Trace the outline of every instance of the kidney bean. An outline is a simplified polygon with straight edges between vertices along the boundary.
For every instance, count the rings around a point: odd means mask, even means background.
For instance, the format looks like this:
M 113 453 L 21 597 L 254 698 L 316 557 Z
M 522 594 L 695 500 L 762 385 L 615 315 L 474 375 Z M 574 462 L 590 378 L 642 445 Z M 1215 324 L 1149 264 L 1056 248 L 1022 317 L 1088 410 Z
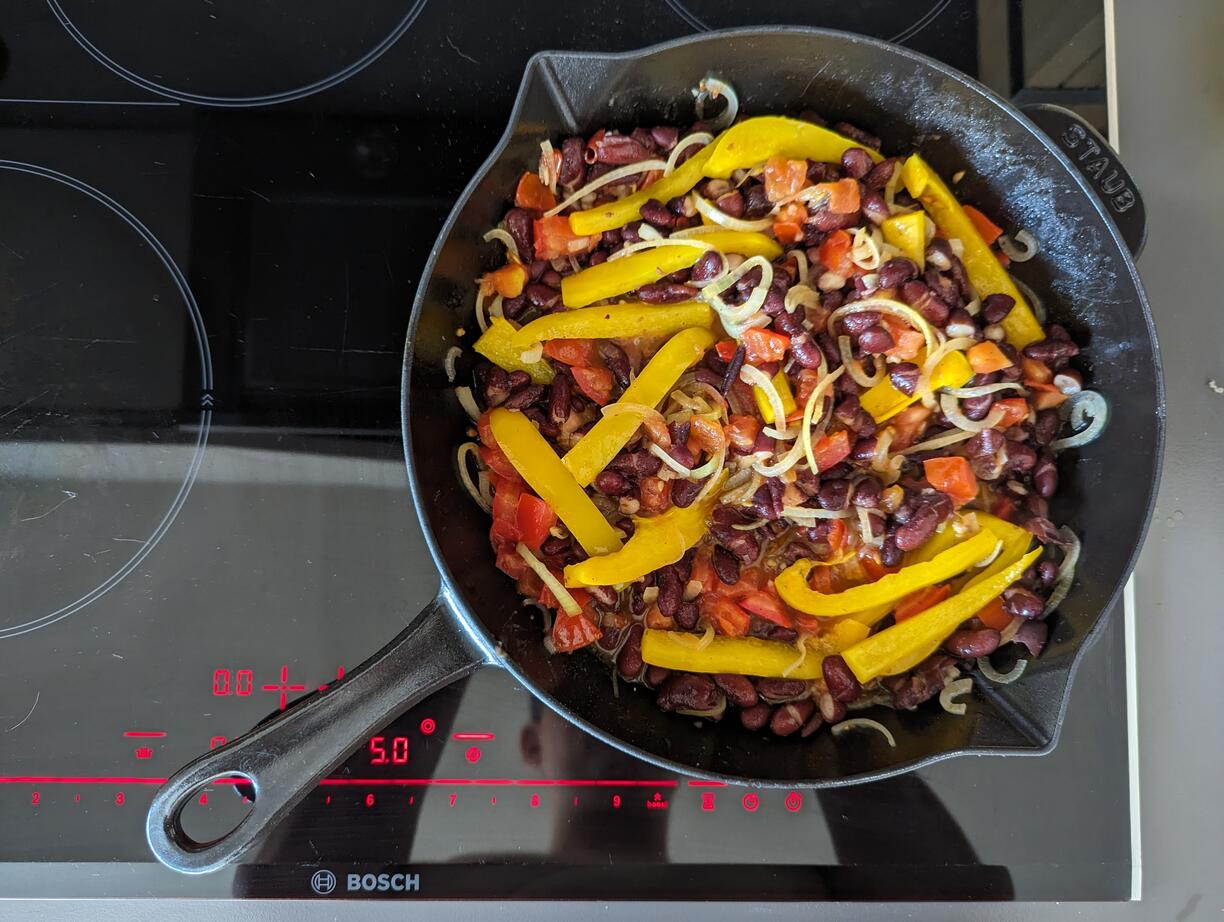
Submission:
M 845 718 L 847 711 L 845 703 L 838 701 L 828 692 L 820 695 L 817 701 L 820 713 L 823 719 L 830 724 L 834 724 Z
M 659 591 L 656 602 L 660 612 L 665 616 L 674 618 L 683 600 L 683 585 L 678 575 L 673 567 L 668 566 L 656 571 L 656 578 Z
M 557 374 L 550 386 L 548 410 L 550 420 L 558 425 L 564 422 L 568 417 L 570 412 L 571 380 L 567 374 Z
M 919 504 L 908 521 L 898 527 L 894 538 L 897 548 L 904 552 L 913 551 L 927 542 L 934 533 L 940 521 L 939 515 L 934 508 L 926 504 Z
M 782 498 L 784 487 L 777 479 L 769 478 L 754 493 L 751 502 L 752 507 L 760 517 L 770 520 L 776 520 L 781 517 L 783 504 Z
M 601 605 L 609 609 L 613 609 L 617 606 L 618 600 L 618 596 L 616 590 L 609 586 L 591 586 L 586 588 L 588 593 Z
M 660 126 L 649 129 L 649 133 L 655 145 L 663 152 L 670 152 L 675 146 L 679 137 L 679 129 L 674 126 Z
M 896 345 L 892 336 L 884 326 L 872 326 L 861 334 L 858 341 L 859 346 L 865 353 L 876 355 L 885 353 Z
M 941 523 L 951 517 L 954 510 L 954 506 L 952 500 L 945 494 L 941 492 L 933 492 L 928 494 L 924 494 L 922 498 L 922 503 L 932 509 L 933 509 Z
M 958 287 L 952 279 L 943 275 L 937 270 L 933 268 L 927 268 L 923 278 L 924 282 L 937 298 L 951 309 L 962 304 Z
M 744 185 L 740 190 L 743 197 L 744 205 L 743 217 L 754 220 L 765 216 L 772 210 L 773 204 L 766 195 L 764 186 L 756 181 Z
M 1079 348 L 1075 343 L 1068 340 L 1049 338 L 1045 340 L 1029 344 L 1022 350 L 1025 357 L 1043 362 L 1052 367 L 1056 364 L 1064 362 L 1079 354 Z
M 880 326 L 882 319 L 881 314 L 877 311 L 867 310 L 841 317 L 841 322 L 846 332 L 853 336 L 859 336 L 871 328 Z
M 598 352 L 618 385 L 623 389 L 628 387 L 631 382 L 632 374 L 632 367 L 628 357 L 622 348 L 615 343 L 608 340 L 601 340 L 598 344 Z
M 692 281 L 707 281 L 715 277 L 721 269 L 721 260 L 718 252 L 711 250 L 702 255 L 692 267 L 691 276 Z
M 902 362 L 889 366 L 889 379 L 895 389 L 907 396 L 913 396 L 919 379 L 921 375 L 921 370 L 917 364 L 910 362 Z
M 774 710 L 770 722 L 770 729 L 776 736 L 785 737 L 791 735 L 801 729 L 811 716 L 815 709 L 815 703 L 810 700 L 802 700 L 784 704 Z
M 804 332 L 791 335 L 791 352 L 798 364 L 806 368 L 818 368 L 822 360 L 822 352 L 813 340 L 810 333 Z
M 793 629 L 784 627 L 754 616 L 751 617 L 747 636 L 774 641 L 781 643 L 794 643 L 798 637 L 798 632 Z
M 544 540 L 541 546 L 541 552 L 546 555 L 551 556 L 559 556 L 570 550 L 572 543 L 570 538 L 566 537 L 564 538 L 551 535 Z
M 556 306 L 560 301 L 561 294 L 559 290 L 541 282 L 528 284 L 523 292 L 528 302 L 534 306 L 541 308 L 550 308 Z
M 1034 593 L 1026 589 L 1018 587 L 1013 587 L 1003 591 L 1003 607 L 1006 612 L 1014 616 L 1029 619 L 1038 618 L 1044 612 L 1045 604 L 1043 600 Z
M 625 640 L 616 657 L 616 667 L 620 676 L 628 681 L 636 680 L 642 673 L 644 664 L 641 653 L 641 642 L 644 631 L 642 624 L 635 623 L 630 626 Z
M 793 312 L 786 311 L 784 307 L 773 315 L 773 326 L 781 332 L 790 336 L 797 336 L 806 333 L 803 324 L 803 313 L 801 309 L 797 309 Z
M 586 145 L 584 139 L 577 137 L 568 137 L 563 141 L 561 149 L 561 161 L 558 173 L 558 181 L 563 185 L 571 186 L 579 183 L 583 176 L 585 169 L 584 153 Z
M 643 675 L 643 680 L 650 688 L 657 688 L 664 683 L 671 674 L 670 670 L 660 666 L 648 665 Z
M 717 706 L 720 698 L 720 694 L 716 685 L 708 676 L 682 673 L 669 676 L 661 685 L 656 700 L 657 707 L 665 711 L 685 710 L 696 711 L 707 711 Z
M 989 414 L 995 398 L 995 394 L 987 394 L 979 396 L 963 398 L 960 402 L 961 411 L 970 420 L 979 421 L 983 419 Z
M 732 190 L 718 197 L 715 203 L 718 209 L 728 215 L 735 218 L 741 218 L 745 215 L 746 203 L 743 194 L 738 190 Z
M 810 217 L 805 223 L 805 242 L 811 244 L 806 238 L 806 230 L 809 228 L 822 234 L 826 234 L 837 229 L 852 227 L 860 223 L 861 217 L 861 210 L 846 214 L 831 212 L 823 207 Z
M 1047 499 L 1053 496 L 1057 489 L 1059 480 L 1059 474 L 1054 460 L 1044 452 L 1033 469 L 1032 481 L 1037 494 L 1041 497 Z
M 668 282 L 658 282 L 641 286 L 636 293 L 640 300 L 649 304 L 658 304 L 677 303 L 692 300 L 698 294 L 697 290 L 685 284 L 679 284 Z
M 894 708 L 901 710 L 914 710 L 921 704 L 933 697 L 943 688 L 942 677 L 925 674 L 899 677 L 903 679 L 892 692 Z
M 837 511 L 845 509 L 849 500 L 850 482 L 843 479 L 826 479 L 819 490 L 818 499 L 820 505 L 824 510 Z
M 705 481 L 695 481 L 687 479 L 677 479 L 672 481 L 672 489 L 671 498 L 674 505 L 681 508 L 686 508 L 691 505 L 704 485 Z
M 728 393 L 734 383 L 738 378 L 746 357 L 746 348 L 741 344 L 736 349 L 729 363 L 721 385 L 721 391 L 724 395 Z
M 625 476 L 613 470 L 606 469 L 595 476 L 592 484 L 599 492 L 609 496 L 625 496 L 631 492 L 632 486 Z
M 900 548 L 897 543 L 895 537 L 886 537 L 880 549 L 880 555 L 881 563 L 886 567 L 894 567 L 900 565 L 903 559 L 904 552 Z
M 946 639 L 943 645 L 944 649 L 958 658 L 968 659 L 989 655 L 1000 645 L 1000 635 L 999 631 L 989 628 L 973 630 L 959 630 Z
M 1030 655 L 1035 658 L 1041 654 L 1047 641 L 1049 632 L 1049 624 L 1044 621 L 1030 621 L 1022 624 L 1013 639 L 1015 643 L 1026 647 Z
M 696 628 L 699 620 L 699 608 L 696 602 L 682 602 L 677 611 L 675 617 L 675 623 L 681 630 L 691 631 Z
M 1018 472 L 1022 473 L 1033 469 L 1037 461 L 1036 451 L 1025 443 L 1008 439 L 1005 444 L 1007 459 L 1005 470 Z
M 879 138 L 847 122 L 842 121 L 835 123 L 832 127 L 834 131 L 856 141 L 863 146 L 877 150 L 882 146 Z
M 631 222 L 620 229 L 620 235 L 623 242 L 627 244 L 635 243 L 641 241 L 640 229 L 643 222 L 642 221 Z
M 879 482 L 873 478 L 869 477 L 859 482 L 855 488 L 851 497 L 851 502 L 855 507 L 871 509 L 879 506 L 881 499 L 882 489 Z
M 522 208 L 512 208 L 507 212 L 505 219 L 506 229 L 515 243 L 522 261 L 530 264 L 534 259 L 533 234 L 533 226 L 534 218 L 530 212 Z
M 791 679 L 771 678 L 757 678 L 756 683 L 757 691 L 763 699 L 772 703 L 778 703 L 798 698 L 807 692 L 808 686 L 804 681 Z
M 852 448 L 850 458 L 854 461 L 860 464 L 865 464 L 870 462 L 874 457 L 878 441 L 875 437 L 859 438 L 854 444 Z
M 883 263 L 879 270 L 879 283 L 882 288 L 895 288 L 918 277 L 918 266 L 911 260 L 904 257 L 896 257 Z
M 923 281 L 910 281 L 903 284 L 900 291 L 900 297 L 902 301 L 916 310 L 930 323 L 941 326 L 947 321 L 951 308 L 939 297 L 938 293 Z
M 830 695 L 837 701 L 847 703 L 857 700 L 862 695 L 862 687 L 842 656 L 837 654 L 833 654 L 825 657 L 822 663 L 822 673 Z
M 652 152 L 639 141 L 628 135 L 612 134 L 605 134 L 592 145 L 588 145 L 588 149 L 593 150 L 594 161 L 590 161 L 590 153 L 587 157 L 588 161 L 606 164 L 613 166 L 620 166 L 638 162 L 649 158 Z
M 865 150 L 857 147 L 847 148 L 841 159 L 841 168 L 845 175 L 857 180 L 862 180 L 872 169 L 875 163 Z
M 1052 561 L 1047 559 L 1040 562 L 1036 567 L 1038 576 L 1043 586 L 1046 587 L 1052 586 L 1057 577 L 1058 571 L 1057 565 Z
M 493 408 L 501 405 L 510 393 L 509 374 L 496 365 L 487 364 L 487 370 L 483 374 L 483 380 L 480 386 L 480 394 L 486 407 Z
M 547 271 L 552 267 L 548 260 L 538 259 L 532 261 L 528 268 L 528 277 L 530 281 L 538 281 L 543 275 Z
M 716 545 L 713 551 L 711 560 L 712 566 L 719 580 L 726 585 L 734 585 L 740 579 L 740 565 L 736 557 L 726 548 L 721 545 Z
M 759 699 L 755 688 L 750 680 L 743 675 L 731 674 L 715 674 L 712 678 L 715 683 L 726 695 L 729 701 L 741 709 L 746 709 L 755 706 Z
M 661 460 L 649 452 L 644 451 L 624 452 L 617 455 L 609 464 L 609 468 L 634 478 L 640 478 L 657 474 L 662 464 Z
M 652 226 L 664 230 L 670 229 L 674 225 L 676 216 L 671 212 L 663 202 L 655 199 L 650 199 L 641 206 L 640 211 L 641 217 Z
M 716 372 L 703 365 L 697 367 L 694 371 L 694 375 L 696 380 L 709 385 L 717 389 L 721 390 L 724 380 L 725 373 Z
M 861 209 L 862 215 L 876 225 L 880 225 L 891 216 L 891 210 L 880 191 L 869 190 L 861 193 Z
M 863 179 L 864 186 L 870 190 L 882 190 L 891 178 L 898 164 L 896 158 L 888 158 L 873 165 L 871 169 Z
M 508 373 L 507 384 L 511 392 L 519 389 L 527 385 L 531 382 L 530 376 L 524 371 L 518 370 Z
M 988 295 L 982 302 L 981 309 L 981 315 L 987 323 L 1000 323 L 1011 311 L 1015 304 L 1015 299 L 1008 295 L 1000 293 Z
M 543 385 L 528 384 L 515 390 L 505 399 L 503 406 L 508 409 L 522 410 L 532 406 L 543 398 L 545 394 L 545 389 Z
M 754 705 L 740 711 L 740 720 L 743 727 L 750 731 L 756 731 L 762 729 L 770 720 L 772 713 L 772 709 L 767 703 L 759 702 Z
M 836 164 L 820 161 L 810 161 L 807 166 L 807 179 L 812 183 L 834 182 L 842 177 L 842 172 Z

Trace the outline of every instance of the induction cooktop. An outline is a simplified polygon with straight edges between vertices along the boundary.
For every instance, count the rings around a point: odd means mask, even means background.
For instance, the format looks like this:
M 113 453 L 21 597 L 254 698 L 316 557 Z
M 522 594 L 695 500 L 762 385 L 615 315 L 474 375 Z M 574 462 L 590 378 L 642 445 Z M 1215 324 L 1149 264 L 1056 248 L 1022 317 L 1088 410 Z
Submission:
M 1105 15 L 1101 0 L 888 0 L 731 3 L 720 0 L 642 0 L 545 8 L 521 2 L 370 0 L 357 6 L 318 1 L 10 0 L 0 8 L 0 506 L 7 518 L 0 545 L 0 896 L 143 896 L 372 898 L 1131 899 L 1138 882 L 1123 612 L 1116 612 L 1079 672 L 1060 746 L 1046 758 L 963 758 L 875 784 L 827 791 L 759 791 L 672 776 L 580 734 L 495 670 L 439 691 L 367 740 L 241 865 L 199 878 L 176 875 L 153 862 L 142 833 L 152 791 L 178 766 L 335 681 L 407 624 L 438 586 L 405 488 L 397 393 L 408 310 L 430 247 L 456 196 L 501 134 L 526 60 L 541 48 L 622 50 L 719 27 L 785 22 L 847 29 L 906 44 L 972 74 L 1012 99 L 1069 104 L 1106 128 Z M 200 793 L 184 822 L 198 840 L 230 828 L 250 805 L 243 785 L 219 783 Z

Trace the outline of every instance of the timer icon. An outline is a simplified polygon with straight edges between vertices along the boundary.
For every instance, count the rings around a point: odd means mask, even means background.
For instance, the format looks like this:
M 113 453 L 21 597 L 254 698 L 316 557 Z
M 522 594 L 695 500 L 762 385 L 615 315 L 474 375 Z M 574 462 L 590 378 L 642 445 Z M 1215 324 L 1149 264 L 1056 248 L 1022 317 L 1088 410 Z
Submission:
M 798 812 L 802 806 L 803 800 L 802 795 L 796 791 L 792 791 L 786 797 L 784 803 L 786 809 L 790 812 Z
M 742 803 L 745 810 L 749 812 L 755 812 L 759 806 L 759 798 L 757 794 L 752 792 L 749 792 L 744 795 L 742 799 Z

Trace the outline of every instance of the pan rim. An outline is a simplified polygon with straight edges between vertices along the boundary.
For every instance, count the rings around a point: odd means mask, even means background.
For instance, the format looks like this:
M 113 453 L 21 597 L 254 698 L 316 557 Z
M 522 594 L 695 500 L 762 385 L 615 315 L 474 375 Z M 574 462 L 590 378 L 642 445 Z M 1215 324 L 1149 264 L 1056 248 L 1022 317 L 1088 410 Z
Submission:
M 830 789 L 886 779 L 954 758 L 977 755 L 1038 756 L 1049 754 L 1059 741 L 1074 681 L 1086 651 L 1095 644 L 1129 582 L 1151 526 L 1163 468 L 1167 404 L 1159 342 L 1150 306 L 1133 257 L 1100 199 L 1058 146 L 1021 111 L 972 77 L 920 52 L 875 38 L 839 30 L 794 26 L 761 26 L 709 31 L 623 52 L 541 50 L 529 58 L 502 136 L 457 198 L 432 247 L 422 271 L 407 330 L 401 377 L 401 433 L 410 494 L 428 549 L 442 581 L 439 593 L 457 622 L 488 657 L 490 663 L 508 671 L 528 692 L 568 721 L 607 744 L 665 770 L 696 778 L 761 788 L 793 788 Z M 870 47 L 882 54 L 898 55 L 958 82 L 1016 121 L 1059 165 L 1081 195 L 1087 199 L 1122 261 L 1137 298 L 1139 310 L 1151 345 L 1155 387 L 1155 441 L 1150 482 L 1143 506 L 1144 516 L 1112 591 L 1073 653 L 1060 696 L 1059 708 L 1049 739 L 1039 746 L 980 746 L 949 749 L 871 771 L 834 778 L 796 779 L 756 778 L 713 771 L 663 757 L 627 742 L 585 720 L 536 684 L 511 659 L 496 652 L 496 641 L 458 598 L 453 577 L 426 517 L 412 451 L 412 431 L 408 404 L 416 334 L 428 286 L 440 254 L 476 188 L 503 154 L 519 123 L 528 87 L 539 71 L 551 79 L 547 64 L 558 58 L 599 61 L 639 61 L 683 46 L 741 38 L 762 38 L 780 35 L 816 36 Z

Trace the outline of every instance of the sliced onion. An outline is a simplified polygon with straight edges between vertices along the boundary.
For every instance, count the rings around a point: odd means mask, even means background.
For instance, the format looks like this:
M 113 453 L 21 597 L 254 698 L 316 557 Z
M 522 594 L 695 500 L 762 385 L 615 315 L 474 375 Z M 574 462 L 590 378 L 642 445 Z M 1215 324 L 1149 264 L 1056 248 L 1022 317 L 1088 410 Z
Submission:
M 971 677 L 964 677 L 949 683 L 941 691 L 939 697 L 939 703 L 946 712 L 962 717 L 966 712 L 967 708 L 966 704 L 962 702 L 956 702 L 952 700 L 971 691 L 973 683 Z
M 788 313 L 794 313 L 796 309 L 809 307 L 818 308 L 821 302 L 820 293 L 802 281 L 789 288 L 785 296 L 784 307 Z M 801 250 L 793 250 L 791 254 L 801 253 Z
M 1025 619 L 1017 617 L 1013 617 L 1009 623 L 1000 633 L 1000 646 L 1012 642 L 1015 638 L 1021 626 L 1025 623 Z
M 796 642 L 796 646 L 799 651 L 799 656 L 782 670 L 781 674 L 783 678 L 786 678 L 804 663 L 808 654 L 809 650 L 804 638 L 800 637 Z
M 746 260 L 738 266 L 704 288 L 699 297 L 711 305 L 719 314 L 725 325 L 729 322 L 732 324 L 743 323 L 760 311 L 768 294 L 773 278 L 773 265 L 762 256 L 756 256 Z M 762 274 L 761 281 L 744 303 L 736 306 L 726 304 L 720 297 L 721 293 L 729 288 L 753 268 L 759 268 Z M 691 244 L 697 241 L 687 241 Z
M 696 481 L 703 480 L 721 469 L 725 461 L 726 452 L 723 448 L 700 466 L 692 469 L 690 474 L 690 478 Z
M 1025 262 L 1036 256 L 1039 251 L 1039 244 L 1030 232 L 1023 229 L 1016 232 L 1013 239 L 1006 234 L 1000 235 L 997 241 L 1000 250 L 1009 257 L 1012 262 Z
M 733 86 L 711 75 L 704 78 L 692 92 L 695 99 L 695 108 L 698 120 L 706 121 L 714 128 L 720 131 L 733 125 L 739 109 L 739 100 Z M 726 106 L 718 116 L 708 120 L 704 116 L 706 102 L 721 96 L 726 97 Z
M 864 544 L 877 547 L 882 546 L 884 538 L 884 532 L 875 536 L 871 521 L 871 510 L 864 507 L 857 507 L 859 523 L 860 537 Z
M 478 328 L 482 334 L 487 330 L 489 325 L 484 304 L 484 294 L 478 285 L 476 292 L 474 310 Z
M 1013 275 L 1009 277 L 1024 297 L 1034 314 L 1039 324 L 1044 325 L 1047 319 L 1047 312 L 1042 300 L 1033 289 Z
M 830 510 L 801 506 L 784 506 L 782 510 L 783 516 L 797 520 L 815 520 L 820 519 L 824 520 L 843 519 L 849 518 L 851 514 L 850 510 Z
M 765 477 L 775 477 L 781 475 L 795 466 L 804 455 L 804 441 L 801 437 L 794 444 L 783 456 L 771 464 L 764 461 L 757 461 L 752 464 L 752 469 Z
M 907 456 L 913 454 L 941 449 L 973 437 L 975 433 L 971 431 L 961 430 L 954 430 L 928 440 L 911 446 L 899 452 L 900 455 Z
M 708 622 L 701 636 L 685 632 L 674 632 L 673 639 L 682 645 L 698 651 L 703 650 L 708 647 L 714 638 L 715 634 L 713 627 Z
M 645 239 L 625 246 L 618 250 L 609 257 L 608 262 L 623 258 L 634 253 L 649 249 L 670 246 L 685 246 L 705 251 L 713 249 L 712 245 L 697 239 L 679 238 L 674 237 L 660 237 L 656 239 Z
M 443 366 L 447 377 L 448 383 L 454 383 L 456 376 L 456 363 L 458 359 L 462 354 L 462 349 L 458 346 L 451 346 L 444 355 Z
M 472 455 L 478 455 L 479 446 L 474 442 L 469 441 L 461 444 L 457 451 L 457 460 L 460 478 L 465 488 L 480 507 L 487 513 L 492 513 L 492 505 L 472 480 L 468 464 L 468 458 Z
M 1015 390 L 1023 396 L 1027 396 L 1028 392 L 1022 385 L 1012 382 L 1000 382 L 996 383 L 972 387 L 952 388 L 948 387 L 942 389 L 942 393 L 960 399 L 979 397 L 1006 390 Z
M 1075 578 L 1076 569 L 1082 546 L 1080 540 L 1070 528 L 1065 526 L 1058 532 L 1066 546 L 1065 555 L 1057 574 L 1054 588 L 1046 604 L 1046 611 L 1051 612 L 1059 606 L 1067 595 Z
M 664 169 L 664 175 L 668 175 L 676 168 L 679 156 L 686 149 L 694 144 L 700 144 L 704 147 L 713 141 L 713 135 L 706 132 L 695 132 L 678 140 L 675 146 L 670 153 Z
M 995 405 L 984 419 L 977 421 L 968 419 L 961 411 L 956 398 L 945 394 L 940 399 L 940 406 L 946 418 L 956 427 L 969 432 L 977 433 L 993 427 L 1002 419 L 1006 412 L 1004 408 Z
M 690 196 L 698 212 L 715 224 L 736 231 L 758 232 L 763 231 L 773 226 L 774 221 L 768 217 L 756 220 L 747 220 L 733 217 L 720 209 L 714 204 L 693 190 Z
M 1053 441 L 1050 445 L 1051 451 L 1058 452 L 1064 449 L 1083 446 L 1096 440 L 1108 422 L 1109 412 L 1108 405 L 1104 397 L 1096 391 L 1083 390 L 1069 398 L 1064 404 L 1063 412 L 1073 428 L 1080 430 L 1068 437 Z
M 667 452 L 651 440 L 647 446 L 647 450 L 662 461 L 666 465 L 684 478 L 689 479 L 693 477 L 694 471 L 678 462 Z
M 796 444 L 802 446 L 811 474 L 819 474 L 819 468 L 815 459 L 812 426 L 812 421 L 817 400 L 823 402 L 824 394 L 830 390 L 835 382 L 845 371 L 844 366 L 821 379 L 813 390 L 806 403 L 800 427 L 800 437 Z M 822 435 L 825 425 L 823 413 L 821 422 L 817 429 Z
M 830 730 L 836 738 L 853 729 L 872 729 L 882 734 L 892 748 L 896 747 L 895 739 L 887 727 L 877 721 L 867 718 L 849 718 L 831 726 Z
M 543 357 L 543 342 L 538 342 L 520 353 L 520 360 L 525 363 L 530 364 L 541 361 Z
M 936 368 L 944 358 L 952 352 L 968 348 L 977 342 L 971 337 L 957 337 L 943 342 L 938 348 L 933 351 L 928 350 L 926 358 L 923 362 L 921 373 L 914 392 L 922 399 L 924 405 L 932 406 L 930 382 Z
M 496 240 L 505 246 L 509 256 L 513 261 L 521 263 L 521 257 L 518 251 L 516 243 L 508 231 L 502 228 L 495 228 L 488 231 L 484 234 L 482 239 L 486 242 Z
M 655 159 L 651 159 L 622 166 L 608 172 L 585 185 L 554 207 L 545 213 L 546 217 L 554 216 L 596 191 L 631 176 L 650 171 L 663 171 L 667 165 L 665 161 Z
M 466 386 L 455 387 L 456 396 L 461 406 L 473 421 L 479 420 L 481 412 L 475 401 L 474 397 L 470 388 Z
M 763 426 L 761 431 L 767 436 L 778 441 L 789 441 L 795 438 L 799 435 L 799 430 L 790 428 L 781 430 L 768 426 Z
M 755 470 L 751 468 L 732 476 L 727 482 L 728 486 L 724 487 L 719 498 L 720 503 L 727 505 L 739 505 L 747 501 L 756 491 L 764 480 L 763 476 Z M 746 480 L 737 480 L 741 475 L 747 475 Z
M 1003 549 L 1004 543 L 1002 539 L 998 539 L 994 548 L 987 556 L 972 565 L 976 568 L 982 568 L 988 566 L 994 562 Z
M 568 591 L 552 574 L 548 569 L 530 550 L 524 543 L 520 542 L 516 545 L 516 551 L 524 561 L 539 577 L 565 611 L 571 615 L 581 614 L 582 608 Z
M 558 169 L 553 147 L 550 140 L 546 139 L 540 143 L 541 154 L 539 159 L 537 172 L 542 184 L 548 188 L 551 193 L 556 194 L 556 186 L 558 178 Z
M 988 656 L 983 656 L 976 659 L 978 668 L 984 677 L 997 684 L 1007 685 L 1013 683 L 1021 677 L 1027 666 L 1027 660 L 1019 659 L 1013 669 L 1007 673 L 1003 674 L 994 669 Z
M 715 476 L 716 472 L 721 471 L 726 461 L 728 447 L 724 443 L 711 461 L 694 471 L 694 479 L 705 479 L 705 483 L 695 498 L 694 503 L 703 501 L 717 489 L 720 489 L 725 478 L 721 476 Z M 710 469 L 710 474 L 703 474 L 707 467 Z
M 872 376 L 866 373 L 860 361 L 853 357 L 849 335 L 839 335 L 837 339 L 839 351 L 843 364 L 852 379 L 859 385 L 865 388 L 869 388 L 883 381 L 886 369 L 883 361 L 876 361 L 876 371 Z
M 940 342 L 940 336 L 922 316 L 919 312 L 904 303 L 886 298 L 870 298 L 844 305 L 831 313 L 827 322 L 827 330 L 831 336 L 835 335 L 835 327 L 836 321 L 849 314 L 867 311 L 874 311 L 886 313 L 903 320 L 924 334 L 928 355 L 935 352 Z
M 851 261 L 861 269 L 870 270 L 878 269 L 881 263 L 881 256 L 879 246 L 871 232 L 867 228 L 859 227 L 854 233 L 850 254 Z
M 647 223 L 642 223 L 638 229 L 638 233 L 640 240 L 657 240 L 663 238 L 661 232 L 653 226 Z
M 793 288 L 802 286 L 807 287 L 809 271 L 809 264 L 805 249 L 798 248 L 791 251 L 789 255 L 793 257 L 796 261 L 797 269 L 797 283 Z
M 741 369 L 739 377 L 744 383 L 761 388 L 768 399 L 776 425 L 785 425 L 786 419 L 786 413 L 782 399 L 771 378 L 758 368 L 749 364 L 744 364 Z

